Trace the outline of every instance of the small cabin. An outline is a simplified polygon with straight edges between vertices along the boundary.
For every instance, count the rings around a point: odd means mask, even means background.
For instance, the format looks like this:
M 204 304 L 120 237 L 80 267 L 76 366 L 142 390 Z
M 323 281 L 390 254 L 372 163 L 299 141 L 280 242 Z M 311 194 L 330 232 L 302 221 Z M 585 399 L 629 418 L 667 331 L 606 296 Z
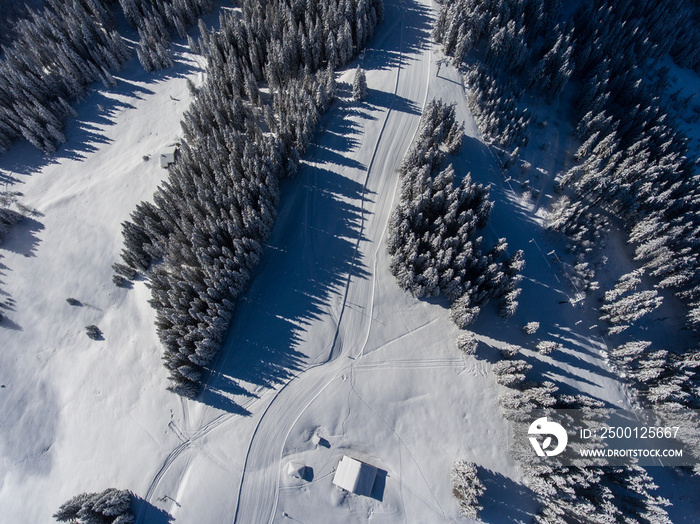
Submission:
M 374 483 L 377 473 L 376 467 L 347 456 L 343 456 L 337 467 L 333 480 L 333 484 L 349 492 L 360 495 L 369 496 L 371 495 Z
M 160 154 L 160 164 L 162 168 L 167 168 L 171 164 L 175 162 L 175 156 L 177 149 L 177 145 L 170 145 L 172 146 L 167 146 L 163 148 Z

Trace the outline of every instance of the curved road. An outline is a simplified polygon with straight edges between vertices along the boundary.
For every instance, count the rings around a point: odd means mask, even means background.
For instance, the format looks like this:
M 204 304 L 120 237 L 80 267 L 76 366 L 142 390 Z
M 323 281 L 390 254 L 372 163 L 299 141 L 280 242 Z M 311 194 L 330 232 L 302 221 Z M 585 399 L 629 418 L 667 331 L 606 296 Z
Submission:
M 280 461 L 289 432 L 306 409 L 334 378 L 357 361 L 346 357 L 361 357 L 371 328 L 374 291 L 374 271 L 376 260 L 392 209 L 398 178 L 397 169 L 415 133 L 426 98 L 431 66 L 431 47 L 427 39 L 430 3 L 406 4 L 397 5 L 387 5 L 385 27 L 375 40 L 380 42 L 380 48 L 367 50 L 365 59 L 370 89 L 376 85 L 393 85 L 393 93 L 370 92 L 367 102 L 372 105 L 374 95 L 388 102 L 383 114 L 381 130 L 374 136 L 363 136 L 363 146 L 371 140 L 370 158 L 366 158 L 367 148 L 357 148 L 358 162 L 365 161 L 359 230 L 355 240 L 352 266 L 347 276 L 340 309 L 333 320 L 336 328 L 328 342 L 329 351 L 324 362 L 311 365 L 279 389 L 259 419 L 248 448 L 236 506 L 235 523 L 273 522 L 277 503 Z M 327 228 L 328 216 L 310 213 L 306 228 Z M 373 71 L 371 66 L 383 67 L 387 49 L 398 49 L 389 55 L 393 67 Z M 323 245 L 315 245 L 314 255 L 318 260 L 334 254 L 325 252 Z M 315 151 L 312 156 L 323 160 L 323 152 Z M 324 148 L 325 136 L 317 148 Z M 333 129 L 334 121 L 330 121 L 327 129 Z
M 191 449 L 205 456 L 234 477 L 243 468 L 228 508 L 221 508 L 220 518 L 248 524 L 273 521 L 277 504 L 280 462 L 286 440 L 297 419 L 336 376 L 362 359 L 347 359 L 363 355 L 372 325 L 376 265 L 398 184 L 398 167 L 415 134 L 426 99 L 431 71 L 431 28 L 432 6 L 430 0 L 386 0 L 384 21 L 362 59 L 370 90 L 365 103 L 337 103 L 323 121 L 325 130 L 306 156 L 306 163 L 285 193 L 269 243 L 251 286 L 238 307 L 223 349 L 199 403 L 183 402 L 181 416 L 173 419 L 167 428 L 179 439 L 152 480 L 136 518 L 139 523 L 158 521 L 161 507 L 174 516 L 180 514 L 179 494 L 189 491 Z M 243 449 L 223 451 L 217 456 L 205 452 L 203 441 L 226 434 L 234 425 L 249 436 Z M 235 415 L 250 409 L 250 417 L 243 419 Z M 238 453 L 245 450 L 244 461 Z

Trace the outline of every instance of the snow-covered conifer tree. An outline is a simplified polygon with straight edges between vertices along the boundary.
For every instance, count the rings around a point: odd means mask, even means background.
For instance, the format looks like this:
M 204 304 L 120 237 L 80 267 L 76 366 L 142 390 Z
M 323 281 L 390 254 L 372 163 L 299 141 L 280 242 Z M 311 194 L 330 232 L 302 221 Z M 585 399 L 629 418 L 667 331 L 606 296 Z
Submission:
M 476 338 L 474 333 L 468 331 L 461 334 L 457 337 L 456 343 L 459 350 L 469 355 L 473 355 L 476 351 L 478 345 L 478 341 Z
M 479 498 L 483 495 L 485 488 L 478 476 L 476 464 L 462 460 L 458 460 L 454 465 L 451 474 L 454 495 L 457 499 L 462 515 L 468 518 L 475 519 L 479 519 L 479 513 L 483 508 L 479 502 Z
M 354 79 L 353 84 L 353 100 L 357 101 L 361 101 L 365 99 L 367 95 L 367 85 L 365 71 L 358 65 L 356 70 Z

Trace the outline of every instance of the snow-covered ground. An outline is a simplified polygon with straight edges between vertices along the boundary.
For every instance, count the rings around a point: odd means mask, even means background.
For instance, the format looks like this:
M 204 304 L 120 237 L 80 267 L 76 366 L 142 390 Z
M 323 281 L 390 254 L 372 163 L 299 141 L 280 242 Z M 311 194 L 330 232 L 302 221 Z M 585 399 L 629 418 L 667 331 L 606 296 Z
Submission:
M 148 486 L 147 477 L 157 470 L 178 438 L 167 429 L 172 410 L 179 409 L 180 400 L 165 391 L 166 371 L 161 364 L 161 351 L 155 332 L 148 291 L 141 282 L 132 291 L 115 288 L 110 265 L 117 260 L 121 249 L 121 225 L 139 201 L 150 197 L 167 172 L 158 165 L 160 149 L 177 138 L 181 116 L 190 103 L 185 80 L 188 76 L 196 83 L 201 70 L 195 58 L 176 44 L 177 65 L 158 75 L 146 75 L 134 59 L 116 76 L 120 84 L 113 90 L 92 92 L 77 108 L 79 117 L 67 124 L 67 142 L 53 158 L 46 158 L 25 142 L 0 158 L 0 172 L 9 179 L 8 189 L 22 192 L 18 200 L 42 213 L 14 226 L 2 246 L 0 301 L 6 305 L 0 325 L 0 492 L 1 520 L 9 522 L 48 522 L 60 504 L 75 494 L 118 485 L 143 494 Z M 85 336 L 85 325 L 96 324 L 103 332 L 104 340 L 94 341 Z M 80 306 L 70 306 L 65 300 L 70 297 L 80 301 Z
M 110 267 L 121 250 L 120 225 L 138 201 L 150 197 L 165 173 L 157 164 L 158 149 L 178 137 L 180 116 L 190 101 L 184 78 L 197 79 L 200 70 L 194 58 L 179 47 L 177 65 L 159 76 L 144 75 L 133 60 L 121 74 L 118 90 L 91 94 L 79 107 L 79 118 L 68 127 L 68 142 L 50 162 L 24 144 L 0 158 L 0 167 L 25 203 L 43 213 L 16 226 L 2 247 L 2 301 L 14 300 L 0 327 L 0 505 L 8 522 L 47 522 L 61 503 L 77 493 L 114 487 L 130 489 L 149 503 L 139 506 L 138 522 L 235 522 L 440 522 L 461 520 L 448 473 L 458 457 L 477 462 L 484 470 L 486 488 L 484 522 L 529 521 L 534 499 L 519 483 L 519 469 L 509 456 L 509 433 L 496 399 L 501 391 L 489 369 L 497 348 L 507 343 L 519 343 L 538 373 L 572 390 L 580 390 L 615 405 L 629 403 L 626 392 L 604 362 L 594 314 L 568 302 L 574 290 L 548 254 L 553 248 L 542 235 L 541 212 L 522 203 L 481 141 L 466 104 L 459 72 L 444 64 L 429 36 L 434 7 L 429 0 L 387 0 L 385 21 L 363 56 L 349 65 L 338 81 L 342 98 L 329 111 L 296 179 L 284 182 L 278 220 L 248 293 L 237 309 L 221 355 L 201 397 L 192 403 L 169 394 L 145 284 L 124 291 L 113 286 Z M 491 186 L 496 205 L 487 235 L 507 237 L 510 250 L 523 249 L 527 263 L 519 312 L 507 322 L 487 308 L 473 327 L 481 342 L 476 358 L 463 356 L 453 345 L 458 329 L 449 321 L 445 301 L 418 301 L 398 288 L 387 267 L 385 232 L 398 187 L 397 168 L 415 133 L 424 103 L 433 97 L 455 103 L 468 135 L 455 169 Z M 354 456 L 381 468 L 372 498 L 344 494 L 331 484 L 332 474 L 343 453 Z M 361 104 L 348 100 L 356 63 L 366 69 L 370 95 Z M 533 349 L 542 338 L 563 343 L 564 349 L 545 358 Z M 310 468 L 304 481 L 286 476 L 288 461 L 302 462 Z M 83 332 L 87 324 L 99 325 L 105 340 L 91 341 Z M 540 321 L 538 334 L 528 337 L 520 329 L 527 321 Z M 310 440 L 314 432 L 324 439 L 317 448 Z M 69 306 L 67 297 L 77 298 L 83 306 Z

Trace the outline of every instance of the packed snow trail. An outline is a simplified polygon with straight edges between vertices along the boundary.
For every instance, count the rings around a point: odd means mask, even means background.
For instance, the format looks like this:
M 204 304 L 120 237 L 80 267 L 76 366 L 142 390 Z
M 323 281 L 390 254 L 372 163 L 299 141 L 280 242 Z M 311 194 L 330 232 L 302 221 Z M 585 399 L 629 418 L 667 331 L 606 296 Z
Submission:
M 412 353 L 409 359 L 395 352 L 397 345 L 426 348 L 428 339 L 453 348 L 454 334 L 443 310 L 422 303 L 423 318 L 406 311 L 419 302 L 402 292 L 388 273 L 384 241 L 398 183 L 397 169 L 414 136 L 428 95 L 456 101 L 469 137 L 479 136 L 466 104 L 458 71 L 445 67 L 438 78 L 431 77 L 430 6 L 427 1 L 386 3 L 386 20 L 360 62 L 366 70 L 370 92 L 365 103 L 339 101 L 322 120 L 322 129 L 295 179 L 284 183 L 277 222 L 250 288 L 238 306 L 223 350 L 199 403 L 184 402 L 181 426 L 170 427 L 180 440 L 149 488 L 147 501 L 164 493 L 178 494 L 166 510 L 185 522 L 206 507 L 213 521 L 270 522 L 283 517 L 278 505 L 283 458 L 296 448 L 286 448 L 302 429 L 321 423 L 317 404 L 341 389 L 345 376 L 351 376 L 353 403 L 346 401 L 347 418 L 362 409 L 385 426 L 389 437 L 397 442 L 398 458 L 388 449 L 375 450 L 401 491 L 399 514 L 411 515 L 417 505 L 432 519 L 449 520 L 451 488 L 440 480 L 462 448 L 462 443 L 445 444 L 441 457 L 420 455 L 414 428 L 401 423 L 389 409 L 354 385 L 357 375 L 372 373 L 437 372 L 441 369 L 473 377 L 455 389 L 476 405 L 494 407 L 447 415 L 451 406 L 461 406 L 459 401 L 446 402 L 441 424 L 466 424 L 454 435 L 471 436 L 469 451 L 502 472 L 508 470 L 506 446 L 498 441 L 507 431 L 488 414 L 497 412 L 495 391 L 485 362 L 451 358 L 451 353 Z M 469 139 L 461 158 L 484 176 L 499 177 L 483 144 Z M 480 340 L 488 345 L 501 345 L 504 325 L 488 321 Z M 496 224 L 516 245 L 532 237 L 532 228 L 521 234 L 509 223 Z M 514 211 L 499 203 L 496 218 Z M 354 63 L 350 65 L 341 87 L 351 81 Z M 288 500 L 280 503 L 287 512 L 291 506 Z M 333 457 L 327 457 L 324 464 L 333 467 Z M 206 500 L 217 500 L 215 511 Z M 235 417 L 236 410 L 251 416 Z
M 415 45 L 426 36 L 417 16 L 407 9 L 400 10 L 395 6 L 387 6 L 385 28 L 376 40 L 383 40 L 383 48 L 398 48 L 398 64 L 378 72 L 382 77 L 370 76 L 369 86 L 387 84 L 386 77 L 395 76 L 394 91 L 390 96 L 382 118 L 382 126 L 376 138 L 364 173 L 354 173 L 355 177 L 364 175 L 361 201 L 360 226 L 356 236 L 353 258 L 338 315 L 337 325 L 327 361 L 315 364 L 295 377 L 279 390 L 260 418 L 249 446 L 238 495 L 235 522 L 273 522 L 275 515 L 280 461 L 287 436 L 302 412 L 352 361 L 338 357 L 359 356 L 373 318 L 363 311 L 372 311 L 374 281 L 372 275 L 358 276 L 356 268 L 375 268 L 376 247 L 383 236 L 392 209 L 398 167 L 417 127 L 427 91 L 427 79 L 430 73 L 430 44 Z M 305 168 L 312 171 L 324 163 L 323 148 L 328 141 L 333 148 L 334 136 L 324 137 L 312 155 L 315 163 Z M 382 66 L 382 49 L 368 49 L 362 66 L 370 70 L 374 66 Z M 307 217 L 321 225 L 328 223 L 329 217 L 320 214 Z M 324 252 L 320 243 L 313 254 L 317 260 L 333 254 Z M 411 42 L 411 52 L 405 52 L 403 41 Z M 370 92 L 367 103 L 372 104 L 372 98 L 380 93 Z M 319 179 L 316 191 L 323 190 L 323 181 Z M 396 28 L 392 21 L 400 21 L 400 27 Z M 306 223 L 307 230 L 315 226 L 311 223 Z M 395 109 L 398 99 L 401 109 Z M 363 153 L 361 146 L 356 153 Z

